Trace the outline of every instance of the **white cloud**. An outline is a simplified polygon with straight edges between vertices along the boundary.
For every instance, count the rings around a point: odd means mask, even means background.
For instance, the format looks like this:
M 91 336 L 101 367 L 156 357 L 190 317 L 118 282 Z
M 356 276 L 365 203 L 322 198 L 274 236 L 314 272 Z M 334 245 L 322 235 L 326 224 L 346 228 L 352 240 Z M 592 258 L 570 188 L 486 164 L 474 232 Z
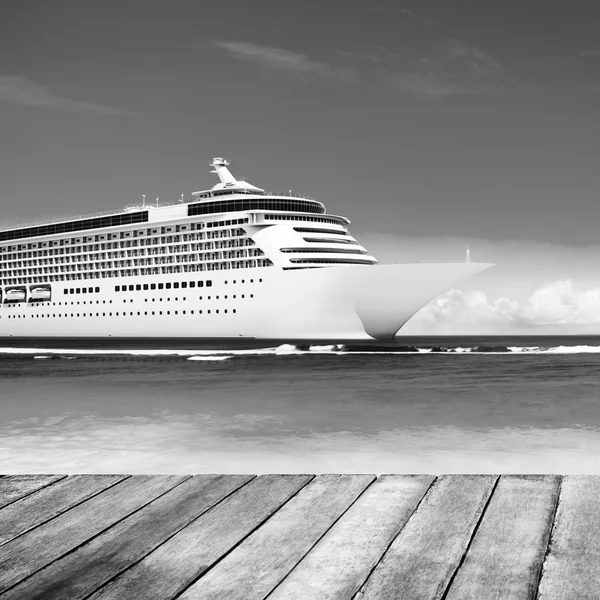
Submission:
M 423 52 L 406 51 L 403 63 L 385 73 L 391 85 L 402 91 L 418 96 L 434 98 L 441 98 L 451 95 L 486 91 L 514 82 L 507 74 L 503 65 L 495 58 L 479 48 L 465 44 L 455 39 L 447 39 Z
M 111 115 L 126 114 L 127 111 L 108 106 L 75 100 L 57 95 L 41 84 L 26 78 L 15 76 L 0 76 L 0 101 L 23 106 L 56 109 L 71 112 Z
M 456 289 L 451 290 L 434 301 L 424 308 L 414 317 L 412 325 L 445 332 L 449 329 L 463 333 L 479 332 L 483 330 L 499 333 L 509 328 L 512 332 L 516 328 L 523 329 L 543 326 L 594 325 L 600 323 L 600 288 L 585 290 L 577 290 L 571 280 L 561 280 L 546 285 L 534 291 L 524 303 L 501 296 L 490 300 L 485 292 L 476 290 L 467 292 Z
M 354 80 L 354 70 L 335 67 L 326 63 L 313 60 L 302 54 L 276 47 L 262 46 L 247 42 L 235 41 L 220 41 L 213 44 L 219 48 L 225 51 L 233 58 L 254 64 L 268 70 L 284 72 L 289 74 L 317 76 L 326 79 L 332 78 L 345 80 L 350 82 Z

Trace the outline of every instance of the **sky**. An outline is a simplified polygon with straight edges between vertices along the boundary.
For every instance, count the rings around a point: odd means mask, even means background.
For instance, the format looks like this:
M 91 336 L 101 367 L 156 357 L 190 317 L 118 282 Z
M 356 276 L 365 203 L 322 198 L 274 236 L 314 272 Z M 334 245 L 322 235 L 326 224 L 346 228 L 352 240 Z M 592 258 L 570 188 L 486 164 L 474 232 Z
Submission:
M 321 199 L 331 213 L 350 217 L 353 232 L 380 261 L 463 259 L 467 243 L 473 260 L 497 263 L 495 268 L 457 287 L 418 315 L 411 327 L 418 332 L 600 331 L 600 246 L 597 235 L 600 213 L 600 5 L 591 1 L 481 3 L 474 0 L 333 0 L 175 1 L 131 0 L 124 2 L 2 0 L 0 12 L 0 226 L 121 208 L 145 195 L 165 202 L 214 185 L 208 164 L 215 155 L 230 158 L 232 172 L 269 191 L 291 190 Z

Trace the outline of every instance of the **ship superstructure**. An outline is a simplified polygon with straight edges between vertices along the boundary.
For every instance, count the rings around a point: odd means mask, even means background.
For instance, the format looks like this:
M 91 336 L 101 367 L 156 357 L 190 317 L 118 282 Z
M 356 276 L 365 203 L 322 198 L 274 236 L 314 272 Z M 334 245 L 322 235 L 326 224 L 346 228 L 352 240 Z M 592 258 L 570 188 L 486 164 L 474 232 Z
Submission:
M 190 201 L 156 206 L 142 202 L 118 212 L 67 219 L 0 231 L 0 338 L 12 338 L 11 343 L 95 339 L 117 345 L 134 340 L 162 345 L 166 338 L 186 344 L 217 341 L 238 346 L 277 342 L 347 342 L 391 339 L 414 312 L 454 282 L 491 266 L 477 263 L 380 265 L 348 231 L 349 219 L 327 213 L 324 205 L 313 198 L 292 194 L 271 194 L 231 175 L 227 161 L 216 157 L 210 165 L 221 181 L 209 190 L 194 192 Z

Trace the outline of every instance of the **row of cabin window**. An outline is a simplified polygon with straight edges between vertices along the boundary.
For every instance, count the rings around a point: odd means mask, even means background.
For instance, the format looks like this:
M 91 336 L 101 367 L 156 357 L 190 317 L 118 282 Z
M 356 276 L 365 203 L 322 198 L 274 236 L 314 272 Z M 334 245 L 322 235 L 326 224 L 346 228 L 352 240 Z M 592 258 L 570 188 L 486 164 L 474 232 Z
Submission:
M 65 270 L 82 266 L 92 268 L 110 268 L 113 263 L 118 267 L 120 262 L 126 260 L 136 265 L 162 264 L 166 261 L 171 262 L 192 262 L 263 256 L 264 252 L 258 248 L 244 248 L 253 245 L 252 243 L 245 243 L 238 245 L 222 245 L 230 242 L 209 242 L 203 250 L 213 250 L 213 252 L 203 252 L 191 254 L 186 254 L 182 252 L 195 252 L 199 249 L 193 246 L 189 248 L 174 249 L 169 253 L 164 249 L 156 249 L 147 253 L 143 250 L 136 250 L 124 252 L 90 254 L 71 257 L 61 257 L 53 260 L 47 259 L 28 259 L 10 262 L 6 262 L 0 272 L 5 273 L 26 269 L 41 273 L 42 269 Z M 235 250 L 219 250 L 214 253 L 214 248 L 239 248 Z M 244 242 L 251 242 L 251 240 L 240 240 Z
M 40 318 L 73 317 L 100 317 L 113 316 L 113 312 L 107 313 L 83 313 L 47 314 L 35 314 L 29 315 L 29 318 Z M 157 312 L 161 317 L 164 312 L 169 316 L 172 312 L 170 311 L 144 311 L 143 316 L 154 316 Z M 115 312 L 114 316 L 135 316 L 136 313 L 132 312 L 121 312 L 123 313 Z M 9 315 L 4 318 L 15 319 L 27 318 L 27 315 Z M 193 315 L 197 312 L 198 315 L 202 315 L 204 310 L 190 310 L 189 314 Z M 217 309 L 213 312 L 218 315 L 221 311 Z M 182 316 L 187 314 L 186 310 L 182 310 Z M 206 310 L 206 314 L 211 314 L 211 309 Z M 224 314 L 228 314 L 228 309 L 223 309 Z M 178 315 L 180 311 L 173 311 L 174 315 Z M 237 310 L 232 308 L 231 312 L 235 314 Z M 142 313 L 137 311 L 137 316 L 142 316 Z
M 47 250 L 33 250 L 15 252 L 15 246 L 0 247 L 0 253 L 8 253 L 4 258 L 8 261 L 68 255 L 105 251 L 148 246 L 162 246 L 166 244 L 177 244 L 192 241 L 200 241 L 205 239 L 205 233 L 193 233 L 181 235 L 167 236 L 137 240 L 130 240 L 123 242 L 112 242 L 89 245 L 66 246 Z M 243 228 L 206 232 L 206 239 L 228 238 L 232 236 L 237 237 L 247 235 Z
M 78 294 L 83 293 L 81 294 L 90 293 L 99 293 L 101 288 L 97 287 L 91 287 L 87 288 L 85 287 L 83 288 L 68 288 L 70 289 L 65 288 L 63 292 L 65 295 L 72 294 Z
M 169 266 L 113 270 L 109 271 L 92 271 L 88 272 L 80 270 L 76 272 L 64 272 L 60 274 L 45 274 L 41 276 L 36 276 L 32 273 L 23 272 L 12 272 L 11 276 L 4 272 L 0 271 L 0 285 L 40 284 L 65 281 L 92 279 L 141 276 L 194 272 L 226 270 L 233 270 L 258 267 L 273 267 L 273 262 L 267 258 L 226 262 L 204 263 L 185 265 L 169 265 Z M 68 265 L 65 269 L 72 267 Z
M 61 246 L 69 244 L 75 244 L 99 242 L 104 241 L 139 237 L 147 235 L 162 235 L 175 232 L 176 233 L 187 231 L 202 230 L 206 226 L 211 227 L 215 227 L 227 225 L 236 225 L 248 223 L 249 219 L 247 217 L 233 220 L 207 223 L 203 222 L 158 227 L 150 229 L 128 230 L 91 236 L 76 237 L 68 239 L 53 240 L 35 243 L 22 244 L 8 247 L 0 247 L 0 252 L 19 250 L 24 250 L 34 248 L 43 248 Z M 42 235 L 51 235 L 52 233 L 45 230 L 43 226 L 14 232 L 23 234 L 18 236 L 14 239 Z M 63 233 L 57 230 L 53 233 Z M 55 224 L 56 228 L 62 224 Z
M 277 221 L 286 220 L 297 221 L 326 223 L 335 225 L 344 226 L 344 223 L 340 220 L 324 217 L 315 217 L 303 215 L 272 214 L 265 214 L 264 217 L 265 220 L 273 220 Z
M 212 281 L 210 280 L 205 281 L 176 282 L 143 284 L 115 285 L 115 292 L 156 290 L 169 289 L 187 288 L 204 287 L 212 287 Z

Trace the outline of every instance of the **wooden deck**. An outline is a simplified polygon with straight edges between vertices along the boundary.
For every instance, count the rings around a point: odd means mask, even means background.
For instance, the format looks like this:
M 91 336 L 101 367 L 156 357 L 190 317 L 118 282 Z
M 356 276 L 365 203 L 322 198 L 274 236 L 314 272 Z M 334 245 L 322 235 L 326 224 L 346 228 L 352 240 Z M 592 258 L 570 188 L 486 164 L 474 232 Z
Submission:
M 490 599 L 581 600 L 600 598 L 600 476 L 532 476 L 326 475 L 229 475 L 163 476 L 89 475 L 59 476 L 22 475 L 0 477 L 0 599 L 81 600 L 252 599 L 401 599 L 486 600 Z

